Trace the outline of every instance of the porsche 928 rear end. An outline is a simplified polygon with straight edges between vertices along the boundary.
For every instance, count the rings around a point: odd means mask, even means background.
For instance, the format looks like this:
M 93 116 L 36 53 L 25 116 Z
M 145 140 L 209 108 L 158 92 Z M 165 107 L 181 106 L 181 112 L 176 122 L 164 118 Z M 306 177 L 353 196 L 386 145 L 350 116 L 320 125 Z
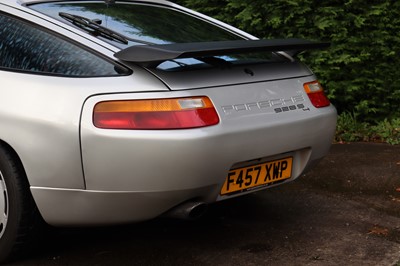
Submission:
M 296 39 L 260 40 L 229 25 L 163 0 L 133 1 L 61 1 L 21 0 L 17 1 L 0 1 L 0 20 L 7 26 L 0 30 L 0 74 L 3 85 L 0 90 L 0 191 L 4 195 L 0 200 L 0 235 L 0 245 L 5 252 L 0 261 L 16 250 L 19 239 L 30 235 L 27 224 L 32 224 L 38 212 L 47 223 L 57 226 L 116 224 L 147 220 L 165 214 L 170 216 L 192 218 L 201 214 L 207 204 L 261 190 L 293 181 L 307 168 L 327 154 L 335 131 L 336 111 L 324 94 L 322 86 L 312 72 L 293 57 L 304 50 L 326 48 L 329 44 Z
M 28 3 L 28 8 L 57 20 L 65 27 L 77 28 L 70 30 L 108 44 L 108 52 L 115 61 L 132 71 L 130 75 L 90 80 L 92 89 L 77 97 L 84 97 L 81 110 L 79 130 L 83 183 L 83 187 L 66 187 L 61 183 L 32 182 L 31 190 L 42 216 L 49 223 L 55 225 L 105 224 L 138 221 L 154 218 L 171 210 L 179 209 L 182 204 L 195 207 L 259 190 L 294 180 L 310 165 L 328 152 L 335 129 L 336 111 L 325 96 L 322 88 L 311 71 L 290 56 L 307 49 L 325 48 L 327 44 L 296 39 L 280 40 L 259 40 L 231 27 L 164 1 L 110 3 L 102 1 Z

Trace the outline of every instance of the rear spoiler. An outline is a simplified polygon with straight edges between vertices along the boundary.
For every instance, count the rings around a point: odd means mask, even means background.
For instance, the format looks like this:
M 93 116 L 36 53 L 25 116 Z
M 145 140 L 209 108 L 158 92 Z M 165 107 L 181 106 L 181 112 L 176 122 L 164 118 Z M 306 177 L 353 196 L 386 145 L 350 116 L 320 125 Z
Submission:
M 183 43 L 144 45 L 135 45 L 115 53 L 115 57 L 121 60 L 135 63 L 146 66 L 156 66 L 165 61 L 183 58 L 195 58 L 245 53 L 254 52 L 273 52 L 284 51 L 293 56 L 305 50 L 327 48 L 331 44 L 324 42 L 316 42 L 300 39 L 293 39 L 248 40 L 223 41 L 211 42 L 203 42 Z

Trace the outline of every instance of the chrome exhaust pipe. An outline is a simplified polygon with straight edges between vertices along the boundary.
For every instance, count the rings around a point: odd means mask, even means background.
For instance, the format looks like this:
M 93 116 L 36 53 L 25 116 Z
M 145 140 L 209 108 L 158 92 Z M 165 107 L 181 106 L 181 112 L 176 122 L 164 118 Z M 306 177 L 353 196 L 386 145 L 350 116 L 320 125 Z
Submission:
M 177 206 L 168 211 L 164 216 L 166 217 L 178 219 L 191 220 L 195 220 L 199 218 L 204 215 L 207 210 L 207 204 L 203 202 L 196 202 L 188 201 Z

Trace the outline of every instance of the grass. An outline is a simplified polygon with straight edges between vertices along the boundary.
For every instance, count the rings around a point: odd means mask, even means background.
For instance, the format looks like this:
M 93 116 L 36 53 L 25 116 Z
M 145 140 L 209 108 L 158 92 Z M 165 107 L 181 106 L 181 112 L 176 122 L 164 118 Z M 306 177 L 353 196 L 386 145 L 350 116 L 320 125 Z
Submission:
M 336 142 L 355 142 L 359 141 L 372 142 L 376 142 L 387 143 L 393 145 L 400 145 L 400 118 L 386 119 L 379 121 L 375 123 L 360 121 L 355 113 L 344 112 L 338 116 L 337 127 L 335 139 Z

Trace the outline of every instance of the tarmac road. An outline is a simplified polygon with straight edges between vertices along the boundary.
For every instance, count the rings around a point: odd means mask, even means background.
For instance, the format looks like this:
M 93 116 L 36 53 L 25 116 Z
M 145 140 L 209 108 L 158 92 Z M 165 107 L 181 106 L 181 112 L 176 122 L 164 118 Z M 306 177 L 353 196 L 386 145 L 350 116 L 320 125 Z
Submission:
M 383 144 L 355 143 L 353 144 L 333 144 L 330 154 L 314 169 L 292 183 L 246 196 L 212 205 L 206 215 L 198 221 L 192 222 L 160 219 L 140 224 L 108 228 L 86 229 L 60 229 L 52 230 L 47 239 L 38 245 L 39 251 L 27 258 L 18 261 L 9 265 L 202 265 L 381 265 L 400 266 L 400 146 L 391 146 Z

